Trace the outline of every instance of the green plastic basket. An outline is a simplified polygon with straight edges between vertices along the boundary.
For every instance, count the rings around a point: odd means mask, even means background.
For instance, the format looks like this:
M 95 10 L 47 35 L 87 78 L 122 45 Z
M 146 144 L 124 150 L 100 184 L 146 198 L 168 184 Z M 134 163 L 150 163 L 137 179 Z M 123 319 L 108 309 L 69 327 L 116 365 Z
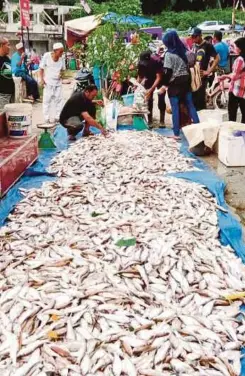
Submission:
M 147 124 L 145 120 L 141 117 L 138 116 L 134 116 L 133 119 L 133 127 L 138 131 L 142 131 L 147 130 L 149 129 Z

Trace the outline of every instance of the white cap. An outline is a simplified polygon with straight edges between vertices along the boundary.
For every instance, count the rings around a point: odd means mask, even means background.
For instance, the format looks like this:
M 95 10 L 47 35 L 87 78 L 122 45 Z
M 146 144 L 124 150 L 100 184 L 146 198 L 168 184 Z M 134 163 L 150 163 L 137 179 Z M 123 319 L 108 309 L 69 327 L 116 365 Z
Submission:
M 64 47 L 62 43 L 58 42 L 53 45 L 53 50 L 64 49 Z
M 16 49 L 19 50 L 23 48 L 24 48 L 24 46 L 22 42 L 21 42 L 17 44 L 16 45 Z

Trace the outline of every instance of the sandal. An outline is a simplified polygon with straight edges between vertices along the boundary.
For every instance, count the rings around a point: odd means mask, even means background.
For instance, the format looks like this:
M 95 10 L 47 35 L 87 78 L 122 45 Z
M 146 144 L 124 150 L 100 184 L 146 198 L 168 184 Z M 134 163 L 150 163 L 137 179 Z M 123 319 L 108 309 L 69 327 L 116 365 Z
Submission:
M 177 141 L 181 141 L 181 137 L 180 136 L 176 136 L 174 135 L 172 136 L 166 136 L 169 138 L 173 139 Z

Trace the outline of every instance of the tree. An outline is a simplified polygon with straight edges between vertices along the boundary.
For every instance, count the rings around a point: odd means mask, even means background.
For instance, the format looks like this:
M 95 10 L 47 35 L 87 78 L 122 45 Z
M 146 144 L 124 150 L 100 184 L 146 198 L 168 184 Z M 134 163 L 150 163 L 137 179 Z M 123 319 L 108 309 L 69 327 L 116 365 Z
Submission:
M 133 15 L 141 15 L 142 13 L 142 5 L 141 0 L 119 0 L 121 1 L 116 0 L 112 0 L 108 2 L 108 3 L 110 10 L 119 14 Z
M 125 33 L 129 31 L 130 26 L 129 25 L 105 23 L 105 24 L 95 30 L 88 38 L 87 58 L 90 65 L 95 66 L 106 67 L 107 71 L 118 73 L 118 79 L 121 83 L 130 75 L 132 75 L 131 67 L 135 65 L 138 59 L 139 54 L 147 48 L 150 38 L 148 34 L 139 31 L 139 42 L 136 44 L 126 45 L 124 41 Z M 115 33 L 117 34 L 117 38 L 115 38 Z
M 87 1 L 92 4 L 92 9 L 96 10 L 96 4 L 98 9 L 101 7 L 106 7 L 108 11 L 115 12 L 119 14 L 134 15 L 138 15 L 142 14 L 142 1 L 140 0 L 119 0 L 121 1 L 115 0 L 104 0 L 106 1 L 101 0 L 95 1 Z

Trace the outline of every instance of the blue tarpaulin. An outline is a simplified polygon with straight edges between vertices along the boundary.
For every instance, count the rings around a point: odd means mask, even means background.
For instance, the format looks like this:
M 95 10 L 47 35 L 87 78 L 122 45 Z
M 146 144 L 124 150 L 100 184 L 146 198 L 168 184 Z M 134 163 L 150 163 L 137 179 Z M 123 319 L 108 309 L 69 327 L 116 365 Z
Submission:
M 151 25 L 155 22 L 154 21 L 150 19 L 142 17 L 130 15 L 119 15 L 115 13 L 111 12 L 112 13 L 107 13 L 102 19 L 103 22 L 109 22 L 117 24 L 133 24 L 138 26 Z
M 183 140 L 181 148 L 181 153 L 188 157 L 195 158 L 195 162 L 194 165 L 202 171 L 193 171 L 180 173 L 170 174 L 174 176 L 195 182 L 207 187 L 207 188 L 216 198 L 218 205 L 224 208 L 227 212 L 219 210 L 217 212 L 219 222 L 220 232 L 220 240 L 223 245 L 230 245 L 234 249 L 236 253 L 242 260 L 245 264 L 245 245 L 242 238 L 242 226 L 238 221 L 231 213 L 226 203 L 224 194 L 226 185 L 224 181 L 218 177 L 215 173 L 211 171 L 208 167 L 201 159 L 197 158 L 191 153 L 188 150 L 188 145 L 186 140 Z M 169 132 L 168 130 L 159 130 L 158 132 L 161 134 L 165 134 Z

